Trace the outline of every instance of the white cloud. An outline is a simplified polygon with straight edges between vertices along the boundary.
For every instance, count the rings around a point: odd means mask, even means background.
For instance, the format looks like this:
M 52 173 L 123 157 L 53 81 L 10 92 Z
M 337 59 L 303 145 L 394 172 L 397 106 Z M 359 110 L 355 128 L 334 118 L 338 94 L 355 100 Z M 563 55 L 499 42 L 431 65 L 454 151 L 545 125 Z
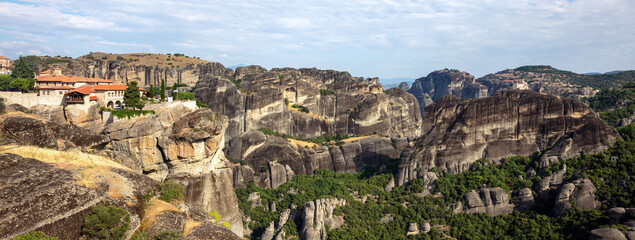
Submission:
M 51 46 L 51 52 L 71 53 L 77 56 L 91 51 L 126 52 L 153 51 L 162 52 L 181 52 L 196 56 L 215 56 L 234 65 L 246 61 L 271 67 L 278 67 L 302 64 L 347 70 L 356 75 L 373 76 L 422 76 L 438 67 L 460 66 L 477 75 L 530 63 L 563 66 L 575 71 L 600 71 L 632 67 L 635 63 L 633 52 L 635 0 L 578 0 L 574 1 L 526 0 L 519 1 L 499 0 L 474 1 L 466 0 L 438 0 L 414 1 L 380 0 L 376 1 L 358 0 L 291 1 L 265 0 L 256 2 L 247 0 L 221 1 L 166 0 L 152 1 L 97 0 L 93 1 L 47 0 L 29 0 L 18 3 L 0 2 L 0 15 L 4 17 L 1 31 L 0 42 L 22 42 L 19 47 L 0 47 L 5 54 L 36 49 L 48 54 L 48 50 L 34 46 Z M 398 66 L 391 70 L 383 66 Z

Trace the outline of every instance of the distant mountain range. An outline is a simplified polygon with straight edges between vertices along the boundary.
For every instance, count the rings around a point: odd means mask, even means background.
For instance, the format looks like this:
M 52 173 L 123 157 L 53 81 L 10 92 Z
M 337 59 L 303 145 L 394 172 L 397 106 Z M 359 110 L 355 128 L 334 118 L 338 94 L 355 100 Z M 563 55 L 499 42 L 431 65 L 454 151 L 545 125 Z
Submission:
M 383 79 L 380 79 L 379 81 L 385 89 L 389 89 L 394 87 L 398 87 L 398 85 L 402 82 L 407 82 L 408 84 L 408 86 L 410 86 L 414 83 L 415 79 L 413 78 L 387 78 Z

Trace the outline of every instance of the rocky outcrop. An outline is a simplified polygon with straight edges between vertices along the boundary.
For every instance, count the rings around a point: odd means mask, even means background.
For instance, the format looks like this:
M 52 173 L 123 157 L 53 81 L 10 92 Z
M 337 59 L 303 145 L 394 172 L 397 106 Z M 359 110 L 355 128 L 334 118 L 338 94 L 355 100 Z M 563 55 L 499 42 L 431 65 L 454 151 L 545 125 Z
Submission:
M 490 95 L 506 89 L 527 89 L 542 93 L 550 94 L 579 99 L 586 97 L 593 97 L 597 92 L 591 87 L 579 85 L 580 81 L 573 80 L 586 77 L 589 78 L 589 76 L 574 74 L 576 73 L 562 71 L 548 66 L 526 66 L 515 69 L 509 69 L 484 76 L 476 80 L 476 82 L 486 86 Z M 594 81 L 607 81 L 604 79 L 598 79 Z M 594 80 L 588 79 L 587 82 L 593 82 Z
M 333 211 L 336 207 L 345 205 L 347 201 L 338 199 L 318 199 L 316 200 L 305 203 L 302 215 L 303 220 L 302 228 L 300 232 L 300 238 L 308 240 L 314 240 L 319 239 L 323 240 L 327 238 L 326 228 L 332 229 L 339 228 L 343 223 L 343 217 L 333 215 Z
M 246 161 L 250 167 L 246 166 L 234 166 L 235 171 L 243 173 L 235 179 L 235 186 L 241 186 L 245 183 L 254 182 L 261 187 L 276 187 L 291 179 L 296 174 L 313 174 L 314 170 L 327 169 L 337 172 L 358 172 L 365 166 L 380 166 L 390 159 L 398 158 L 400 149 L 407 147 L 402 144 L 393 144 L 400 140 L 376 136 L 365 137 L 358 140 L 347 142 L 340 145 L 311 147 L 307 144 L 316 145 L 311 143 L 296 141 L 290 142 L 282 138 L 265 135 L 261 132 L 252 131 L 245 133 L 229 142 L 226 153 L 233 159 L 241 159 Z
M 199 174 L 208 173 L 225 159 L 222 150 L 224 146 L 224 131 L 226 127 L 226 118 L 217 115 L 208 109 L 202 109 L 196 110 L 180 103 L 165 103 L 148 107 L 151 111 L 153 108 L 156 113 L 132 119 L 116 121 L 106 126 L 103 133 L 109 137 L 110 141 L 106 149 L 128 158 L 127 162 L 130 167 L 141 170 L 146 174 L 158 180 L 166 178 L 168 174 L 174 174 L 182 172 L 193 174 Z
M 397 86 L 401 89 L 405 91 L 408 91 L 409 89 L 408 83 L 406 82 L 402 82 Z
M 563 184 L 556 197 L 553 210 L 553 216 L 561 216 L 565 215 L 568 210 L 572 207 L 572 201 L 579 208 L 585 210 L 594 209 L 599 207 L 599 201 L 596 200 L 594 194 L 596 189 L 592 182 L 588 179 L 578 179 L 575 182 Z
M 497 187 L 497 188 L 480 188 L 480 194 L 473 190 L 466 194 L 465 199 L 464 212 L 469 213 L 486 213 L 494 216 L 513 213 L 514 208 L 514 204 L 510 203 L 510 199 L 508 194 L 502 189 Z
M 0 154 L 0 227 L 0 238 L 4 239 L 36 230 L 61 239 L 80 239 L 84 218 L 90 213 L 92 208 L 99 204 L 124 206 L 136 219 L 140 215 L 141 203 L 138 199 L 149 189 L 158 189 L 158 183 L 145 176 L 122 169 L 91 165 L 89 169 L 81 165 L 80 156 L 76 159 L 70 158 L 59 165 L 53 165 L 29 158 L 23 158 L 14 154 Z
M 532 192 L 532 190 L 528 188 L 524 188 L 516 192 L 516 199 L 514 203 L 515 205 L 515 210 L 517 210 L 521 211 L 531 209 L 531 207 L 533 207 L 535 201 Z
M 479 98 L 488 96 L 487 88 L 475 82 L 475 77 L 466 72 L 462 72 L 458 70 L 443 69 L 432 72 L 428 76 L 417 79 L 408 91 L 417 98 L 422 116 L 425 116 L 425 107 L 430 104 L 435 100 L 445 95 L 450 94 L 463 98 Z
M 211 73 L 202 75 L 194 91 L 195 96 L 215 112 L 225 115 L 229 118 L 228 137 L 233 138 L 243 133 L 264 128 L 299 137 L 312 137 L 341 134 L 358 135 L 380 134 L 397 137 L 414 137 L 419 135 L 421 119 L 416 100 L 413 96 L 398 88 L 385 91 L 376 78 L 368 79 L 353 77 L 346 72 L 339 72 L 331 70 L 303 69 L 272 69 L 268 71 L 260 66 L 237 67 L 235 76 L 219 76 Z M 292 107 L 294 104 L 304 106 L 308 113 Z
M 34 145 L 39 147 L 61 149 L 61 150 L 76 147 L 92 147 L 99 148 L 107 142 L 106 138 L 98 134 L 71 124 L 61 123 L 37 119 L 33 116 L 24 115 L 26 116 L 7 116 L 0 124 L 0 133 L 5 137 L 23 144 L 30 145 Z
M 36 65 L 34 70 L 39 73 L 46 68 L 58 67 L 62 69 L 62 74 L 70 76 L 79 76 L 112 80 L 116 84 L 125 84 L 132 81 L 138 82 L 140 86 L 160 86 L 162 78 L 166 82 L 166 86 L 170 86 L 175 83 L 180 83 L 194 86 L 202 74 L 211 74 L 217 76 L 232 76 L 233 70 L 224 67 L 222 64 L 188 57 L 171 55 L 142 53 L 128 54 L 111 54 L 95 52 L 80 57 L 76 59 L 63 59 L 51 65 Z
M 578 100 L 543 94 L 530 91 L 509 90 L 500 92 L 491 97 L 471 100 L 462 100 L 455 96 L 444 96 L 426 108 L 426 117 L 423 127 L 424 135 L 415 143 L 413 148 L 404 152 L 396 178 L 398 187 L 410 179 L 419 177 L 433 167 L 439 167 L 446 171 L 454 173 L 465 171 L 475 161 L 482 158 L 495 160 L 516 155 L 528 156 L 543 149 L 553 148 L 543 154 L 547 156 L 556 156 L 561 159 L 573 156 L 580 152 L 595 153 L 604 150 L 614 143 L 618 137 L 617 131 L 603 121 L 588 107 Z
M 230 230 L 239 236 L 243 235 L 242 213 L 238 208 L 238 200 L 233 187 L 233 171 L 229 168 L 221 168 L 202 174 L 178 173 L 169 178 L 185 186 L 184 198 L 185 202 L 189 204 L 192 208 L 201 210 L 205 212 L 218 212 L 220 216 L 220 222 L 228 222 Z
M 105 147 L 115 155 L 125 156 L 128 165 L 157 180 L 171 179 L 185 187 L 185 202 L 193 208 L 206 212 L 216 211 L 220 214 L 222 222 L 228 222 L 231 231 L 241 236 L 243 232 L 242 214 L 238 208 L 238 201 L 233 188 L 234 173 L 229 162 L 225 157 L 223 150 L 224 146 L 224 135 L 227 125 L 227 119 L 214 113 L 209 109 L 195 109 L 186 104 L 177 102 L 148 106 L 157 113 L 131 119 L 116 121 L 106 126 L 104 133 L 109 136 L 112 141 Z

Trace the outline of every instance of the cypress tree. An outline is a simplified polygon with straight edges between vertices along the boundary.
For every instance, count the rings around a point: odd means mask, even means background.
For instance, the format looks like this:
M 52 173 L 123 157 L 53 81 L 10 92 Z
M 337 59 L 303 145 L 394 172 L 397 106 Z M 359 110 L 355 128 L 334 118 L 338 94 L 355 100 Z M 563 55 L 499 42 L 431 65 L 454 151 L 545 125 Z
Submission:
M 163 78 L 161 81 L 160 93 L 161 101 L 165 101 L 165 81 Z

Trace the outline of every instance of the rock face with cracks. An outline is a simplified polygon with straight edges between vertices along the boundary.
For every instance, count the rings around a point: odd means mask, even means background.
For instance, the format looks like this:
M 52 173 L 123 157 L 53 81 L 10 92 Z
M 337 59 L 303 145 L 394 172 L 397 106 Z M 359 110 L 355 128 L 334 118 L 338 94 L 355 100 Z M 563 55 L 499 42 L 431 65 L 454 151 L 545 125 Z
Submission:
M 479 98 L 488 96 L 488 92 L 487 87 L 475 82 L 475 77 L 468 73 L 457 70 L 444 69 L 435 71 L 426 76 L 416 80 L 408 91 L 417 98 L 422 116 L 422 118 L 425 114 L 425 107 L 431 104 L 435 100 L 445 95 L 451 94 L 461 98 Z
M 347 204 L 345 200 L 335 199 L 318 199 L 316 200 L 305 203 L 302 216 L 303 220 L 302 228 L 300 233 L 301 239 L 312 240 L 322 240 L 327 239 L 327 235 L 326 228 L 334 229 L 339 227 L 343 224 L 343 220 L 341 217 L 333 215 L 333 210 L 337 207 Z
M 368 79 L 353 77 L 348 73 L 329 70 L 284 68 L 267 70 L 258 66 L 237 67 L 235 76 L 220 76 L 212 74 L 201 75 L 194 91 L 194 95 L 214 111 L 227 116 L 229 120 L 229 126 L 226 135 L 231 138 L 238 136 L 243 133 L 264 128 L 299 137 L 312 137 L 341 134 L 358 135 L 380 134 L 395 137 L 414 137 L 419 135 L 421 118 L 416 99 L 401 89 L 395 88 L 385 91 L 376 78 Z M 301 110 L 304 106 L 308 112 Z
M 618 137 L 617 131 L 605 123 L 588 107 L 578 100 L 543 94 L 530 91 L 509 90 L 500 92 L 491 97 L 471 100 L 462 100 L 453 95 L 444 96 L 426 108 L 426 117 L 423 127 L 424 134 L 413 146 L 402 155 L 396 182 L 399 186 L 412 179 L 420 176 L 431 168 L 439 167 L 448 172 L 457 173 L 468 169 L 471 164 L 481 158 L 496 160 L 517 155 L 528 156 L 540 150 L 552 148 L 543 155 L 555 156 L 559 159 L 570 157 L 580 152 L 593 153 L 603 151 L 615 142 Z

